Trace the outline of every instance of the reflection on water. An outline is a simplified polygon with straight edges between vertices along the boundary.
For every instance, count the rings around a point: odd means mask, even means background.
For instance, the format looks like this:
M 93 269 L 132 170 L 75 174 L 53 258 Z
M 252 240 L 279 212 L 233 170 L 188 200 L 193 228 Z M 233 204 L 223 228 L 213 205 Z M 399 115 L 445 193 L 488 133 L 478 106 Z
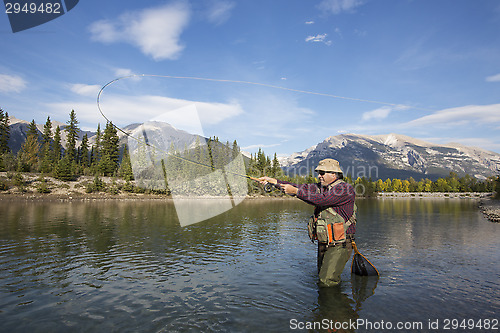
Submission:
M 175 332 L 202 331 L 252 332 L 256 331 L 279 332 L 291 330 L 291 323 L 343 323 L 360 319 L 373 321 L 423 321 L 447 318 L 493 319 L 499 309 L 498 226 L 485 220 L 476 209 L 474 201 L 462 200 L 359 200 L 359 224 L 356 242 L 359 249 L 380 271 L 380 278 L 351 276 L 348 265 L 342 276 L 343 282 L 339 288 L 318 288 L 316 272 L 316 247 L 308 239 L 305 222 L 312 211 L 311 207 L 295 200 L 247 201 L 227 212 L 202 223 L 180 227 L 173 203 L 160 201 L 134 201 L 39 203 L 0 201 L 0 331 L 118 331 L 129 330 Z M 342 331 L 365 331 L 361 326 L 355 330 L 351 327 Z M 320 326 L 309 331 L 329 331 Z

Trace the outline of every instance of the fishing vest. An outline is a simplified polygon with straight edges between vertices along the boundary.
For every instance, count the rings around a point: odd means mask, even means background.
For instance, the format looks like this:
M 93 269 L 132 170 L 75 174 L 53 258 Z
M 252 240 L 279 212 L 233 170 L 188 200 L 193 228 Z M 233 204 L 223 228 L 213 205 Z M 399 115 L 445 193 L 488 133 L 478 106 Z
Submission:
M 354 210 L 352 216 L 347 221 L 341 216 L 331 207 L 329 207 L 323 210 L 316 216 L 313 215 L 308 225 L 309 236 L 313 242 L 316 238 L 319 243 L 334 245 L 347 242 L 347 231 L 350 226 L 357 223 L 356 215 L 357 207 L 354 203 Z M 339 183 L 344 182 L 341 180 L 336 180 L 326 188 L 329 190 Z

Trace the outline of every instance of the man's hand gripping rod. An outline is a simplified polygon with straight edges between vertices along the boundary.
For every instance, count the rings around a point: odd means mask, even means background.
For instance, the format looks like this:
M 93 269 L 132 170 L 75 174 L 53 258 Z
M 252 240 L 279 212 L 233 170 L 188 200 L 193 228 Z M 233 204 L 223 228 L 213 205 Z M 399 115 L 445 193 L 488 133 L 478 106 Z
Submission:
M 249 177 L 250 180 L 256 181 L 262 184 L 263 186 L 264 191 L 267 193 L 271 192 L 273 189 L 274 188 L 279 189 L 277 190 L 283 191 L 283 188 L 278 184 L 274 184 L 270 182 L 265 182 L 263 183 L 260 179 L 253 177 Z

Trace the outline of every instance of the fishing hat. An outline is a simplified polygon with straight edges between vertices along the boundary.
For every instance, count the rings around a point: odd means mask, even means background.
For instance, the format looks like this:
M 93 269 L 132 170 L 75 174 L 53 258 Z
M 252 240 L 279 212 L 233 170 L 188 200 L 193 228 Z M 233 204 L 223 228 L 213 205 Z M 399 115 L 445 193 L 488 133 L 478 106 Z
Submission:
M 315 170 L 316 171 L 334 172 L 343 173 L 341 169 L 338 161 L 334 159 L 327 158 L 322 160 L 318 163 L 318 165 Z

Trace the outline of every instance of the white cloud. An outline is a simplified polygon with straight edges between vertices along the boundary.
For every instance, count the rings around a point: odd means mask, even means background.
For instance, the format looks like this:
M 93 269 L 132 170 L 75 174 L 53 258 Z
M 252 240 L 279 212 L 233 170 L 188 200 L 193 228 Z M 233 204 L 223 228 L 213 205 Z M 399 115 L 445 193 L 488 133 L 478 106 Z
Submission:
M 90 31 L 92 35 L 92 39 L 98 41 L 105 43 L 112 43 L 123 39 L 123 37 L 120 33 L 115 27 L 115 24 L 111 23 L 112 22 L 101 20 L 103 21 L 98 21 L 93 23 L 90 27 Z
M 281 143 L 277 143 L 273 144 L 256 144 L 243 147 L 240 148 L 243 150 L 254 150 L 259 148 L 263 148 L 261 149 L 276 147 L 281 145 Z
M 133 71 L 131 69 L 123 68 L 117 68 L 114 73 L 115 73 L 115 76 L 119 77 L 123 77 L 127 76 L 134 75 Z
M 384 106 L 380 108 L 370 111 L 363 113 L 362 117 L 362 121 L 379 120 L 381 120 L 387 118 L 392 111 L 405 110 L 409 109 L 409 106 L 402 105 L 398 105 L 396 106 Z
M 26 81 L 19 76 L 12 75 L 0 74 L 0 93 L 5 93 L 14 92 L 18 93 L 22 91 L 26 86 L 27 85 Z
M 218 0 L 212 0 L 207 11 L 207 18 L 209 22 L 218 25 L 225 23 L 231 15 L 231 10 L 235 7 L 235 3 L 230 1 Z
M 362 5 L 364 1 L 358 0 L 323 0 L 318 6 L 321 10 L 335 14 L 338 14 L 342 12 L 350 12 L 354 11 L 355 8 Z
M 217 124 L 227 119 L 243 113 L 241 106 L 235 100 L 228 103 L 217 103 L 201 102 L 151 95 L 132 96 L 118 95 L 108 95 L 100 103 L 101 110 L 107 118 L 118 126 L 122 126 L 137 122 L 140 123 L 154 119 L 159 117 L 163 114 L 182 109 L 194 104 L 198 112 L 201 121 L 203 125 L 212 125 Z M 93 124 L 102 123 L 106 121 L 97 110 L 95 102 L 73 102 L 53 103 L 47 105 L 55 114 L 65 117 L 69 110 L 74 109 L 82 123 L 88 123 Z M 190 122 L 190 118 L 179 112 L 179 129 L 191 128 Z M 186 128 L 181 128 L 183 123 Z
M 304 40 L 307 42 L 321 42 L 326 44 L 327 45 L 331 45 L 332 42 L 331 41 L 326 39 L 328 35 L 325 33 L 323 34 L 319 34 L 315 36 L 309 36 Z
M 368 121 L 374 119 L 380 120 L 388 117 L 392 110 L 392 108 L 383 106 L 385 107 L 383 107 L 367 112 L 363 113 L 362 117 L 362 121 Z
M 493 75 L 486 78 L 486 81 L 489 82 L 500 82 L 500 72 L 499 74 Z
M 472 123 L 485 124 L 491 124 L 500 122 L 500 104 L 492 104 L 490 105 L 471 105 L 460 107 L 441 110 L 434 113 L 411 121 L 403 125 L 408 126 L 427 126 L 441 124 L 452 125 L 463 125 Z
M 75 93 L 79 95 L 91 97 L 96 97 L 98 93 L 101 88 L 99 85 L 76 84 L 75 84 L 70 85 L 70 90 Z
M 189 8 L 183 3 L 175 3 L 158 7 L 146 9 L 137 12 L 127 13 L 114 20 L 104 20 L 95 22 L 90 26 L 91 38 L 96 41 L 107 43 L 125 42 L 137 47 L 145 54 L 152 57 L 156 60 L 163 60 L 168 59 L 173 60 L 178 58 L 184 47 L 180 42 L 180 35 L 189 22 L 190 12 Z
M 305 24 L 308 25 L 314 24 L 315 22 L 311 20 L 312 21 L 306 21 Z

